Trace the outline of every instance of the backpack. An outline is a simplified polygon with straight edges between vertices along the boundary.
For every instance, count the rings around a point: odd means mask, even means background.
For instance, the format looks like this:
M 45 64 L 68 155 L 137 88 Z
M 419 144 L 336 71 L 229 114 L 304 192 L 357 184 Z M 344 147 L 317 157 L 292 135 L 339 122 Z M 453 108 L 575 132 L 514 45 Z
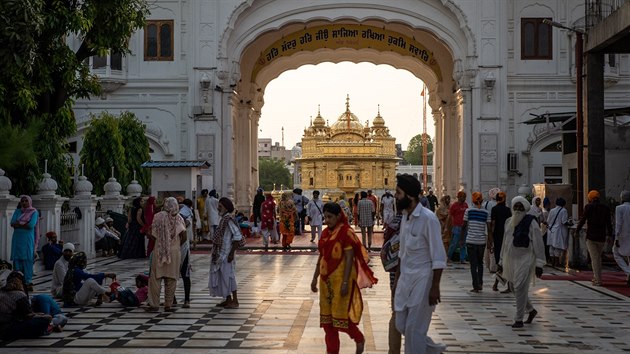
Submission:
M 531 223 L 536 217 L 527 213 L 515 228 L 513 234 L 513 247 L 525 248 L 529 247 L 530 240 L 529 233 L 529 228 Z
M 381 260 L 385 271 L 390 272 L 394 272 L 399 264 L 399 260 L 400 238 L 399 234 L 395 234 L 382 246 L 381 255 Z

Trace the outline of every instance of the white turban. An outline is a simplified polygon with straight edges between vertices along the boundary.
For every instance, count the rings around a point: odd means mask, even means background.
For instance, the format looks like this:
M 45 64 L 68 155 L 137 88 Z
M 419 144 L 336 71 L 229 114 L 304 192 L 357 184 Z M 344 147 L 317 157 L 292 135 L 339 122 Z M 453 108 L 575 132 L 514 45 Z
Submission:
M 511 206 L 512 210 L 515 204 L 520 202 L 523 206 L 526 212 L 530 211 L 531 205 L 525 198 L 520 196 L 517 196 L 513 198 L 511 202 Z

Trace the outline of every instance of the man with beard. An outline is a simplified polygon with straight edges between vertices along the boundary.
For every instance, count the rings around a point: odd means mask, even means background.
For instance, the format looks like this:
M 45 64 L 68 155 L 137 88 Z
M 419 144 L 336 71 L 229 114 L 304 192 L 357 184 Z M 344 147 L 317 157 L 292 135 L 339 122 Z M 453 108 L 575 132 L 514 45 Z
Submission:
M 512 283 L 516 304 L 516 312 L 512 328 L 521 328 L 526 323 L 530 324 L 537 314 L 530 302 L 528 296 L 529 285 L 535 277 L 541 278 L 545 261 L 545 255 L 540 228 L 534 216 L 527 214 L 530 208 L 530 204 L 525 198 L 518 196 L 512 199 L 512 217 L 508 219 L 505 225 L 505 232 L 499 265 L 499 269 L 507 280 Z M 526 310 L 528 314 L 527 321 L 522 321 Z
M 400 231 L 399 268 L 397 272 L 397 283 L 394 298 L 394 307 L 397 330 L 405 336 L 405 354 L 441 353 L 446 350 L 446 345 L 434 343 L 427 333 L 430 325 L 432 313 L 440 301 L 440 282 L 442 271 L 446 266 L 446 254 L 442 244 L 440 224 L 435 214 L 421 205 L 419 197 L 421 189 L 420 182 L 409 174 L 398 175 L 395 197 L 398 211 L 402 211 Z
M 68 267 L 69 262 L 72 257 L 74 253 L 75 247 L 72 243 L 65 243 L 63 247 L 62 253 L 62 257 L 55 262 L 52 275 L 51 291 L 51 295 L 56 298 L 61 298 L 62 294 L 63 287 L 63 283 Z
M 600 202 L 600 195 L 598 191 L 593 190 L 588 193 L 588 204 L 584 207 L 584 211 L 582 217 L 579 222 L 576 229 L 575 234 L 578 235 L 583 226 L 587 223 L 586 236 L 586 241 L 587 249 L 591 259 L 591 264 L 593 272 L 593 277 L 592 282 L 594 286 L 602 286 L 601 272 L 602 264 L 601 254 L 607 239 L 612 241 L 613 229 L 612 231 L 611 214 L 610 209 L 604 204 Z

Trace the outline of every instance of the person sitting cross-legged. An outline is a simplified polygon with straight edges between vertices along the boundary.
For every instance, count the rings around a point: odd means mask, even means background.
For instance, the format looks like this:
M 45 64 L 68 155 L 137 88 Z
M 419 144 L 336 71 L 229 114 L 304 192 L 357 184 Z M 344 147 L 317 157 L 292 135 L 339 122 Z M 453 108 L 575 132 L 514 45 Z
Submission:
M 87 264 L 87 255 L 83 252 L 79 252 L 70 259 L 68 270 L 64 279 L 62 294 L 64 302 L 64 307 L 74 306 L 78 305 L 83 306 L 88 305 L 95 296 L 98 296 L 96 307 L 102 303 L 102 295 L 110 296 L 109 288 L 102 286 L 104 278 L 116 279 L 115 273 L 96 273 L 90 274 L 85 271 Z

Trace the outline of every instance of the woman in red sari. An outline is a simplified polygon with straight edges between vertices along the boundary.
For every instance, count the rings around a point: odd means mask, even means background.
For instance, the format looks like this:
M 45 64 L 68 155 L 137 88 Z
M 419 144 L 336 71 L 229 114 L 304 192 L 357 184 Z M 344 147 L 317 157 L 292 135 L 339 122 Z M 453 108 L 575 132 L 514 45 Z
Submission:
M 356 342 L 356 353 L 362 353 L 364 349 L 365 339 L 358 327 L 363 312 L 363 304 L 360 289 L 376 284 L 377 280 L 366 262 L 367 255 L 360 241 L 350 226 L 346 217 L 338 204 L 330 202 L 325 204 L 323 208 L 325 223 L 328 227 L 323 232 L 318 245 L 319 257 L 311 286 L 312 292 L 317 292 L 319 279 L 320 299 L 320 326 L 324 328 L 327 353 L 332 354 L 338 354 L 340 349 L 339 332 L 346 332 Z

